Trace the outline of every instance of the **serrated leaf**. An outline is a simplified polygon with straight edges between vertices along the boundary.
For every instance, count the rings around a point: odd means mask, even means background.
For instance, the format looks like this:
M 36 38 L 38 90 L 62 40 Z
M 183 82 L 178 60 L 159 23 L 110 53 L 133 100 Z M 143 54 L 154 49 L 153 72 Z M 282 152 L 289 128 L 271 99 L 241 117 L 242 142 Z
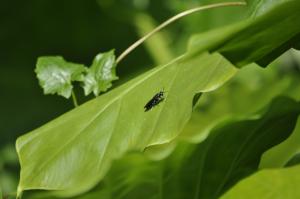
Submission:
M 85 65 L 77 64 L 65 61 L 62 56 L 48 56 L 46 57 L 41 57 L 38 59 L 35 71 L 39 80 L 39 84 L 43 89 L 45 94 L 57 94 L 62 96 L 66 98 L 70 98 L 73 87 L 72 85 L 72 81 L 83 81 L 83 72 L 86 70 L 84 66 Z
M 209 54 L 205 53 L 194 57 L 182 56 L 169 64 L 155 68 L 102 96 L 88 102 L 28 134 L 21 137 L 17 140 L 17 150 L 21 166 L 21 177 L 18 190 L 39 189 L 60 190 L 59 194 L 70 195 L 81 193 L 91 188 L 104 176 L 113 160 L 120 157 L 129 150 L 137 150 L 142 151 L 149 146 L 171 142 L 181 131 L 191 115 L 193 97 L 195 93 L 211 91 L 219 87 L 236 73 L 236 69 L 230 63 L 217 54 Z M 144 112 L 144 106 L 154 95 L 162 89 L 167 90 L 164 101 L 148 112 Z
M 281 199 L 295 199 L 300 198 L 300 192 L 299 188 L 300 180 L 300 166 L 298 165 L 293 167 L 281 169 L 273 169 L 263 170 L 245 179 L 240 182 L 220 198 L 223 199 L 234 199 L 238 198 L 249 199 L 276 199 L 274 198 Z
M 116 62 L 115 57 L 114 50 L 112 50 L 106 53 L 101 53 L 97 55 L 93 61 L 92 65 L 88 70 L 83 82 L 84 82 L 83 86 L 85 94 L 85 95 L 89 95 L 92 91 L 96 97 L 97 96 L 102 92 L 104 92 L 113 85 L 112 84 L 111 82 L 118 79 L 116 75 Z

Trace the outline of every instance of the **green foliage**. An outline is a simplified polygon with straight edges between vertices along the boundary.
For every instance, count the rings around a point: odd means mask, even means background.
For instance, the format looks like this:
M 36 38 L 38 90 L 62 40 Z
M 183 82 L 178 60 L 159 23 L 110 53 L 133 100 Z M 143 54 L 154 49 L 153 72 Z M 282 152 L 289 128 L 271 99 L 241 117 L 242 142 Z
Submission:
M 84 77 L 83 76 L 83 72 L 85 71 L 85 67 L 83 65 L 67 62 L 61 57 L 58 56 L 54 57 L 40 57 L 37 62 L 36 70 L 35 71 L 39 80 L 40 85 L 43 89 L 45 94 L 57 94 L 62 96 L 66 98 L 70 98 L 72 91 L 73 87 L 72 85 L 72 81 L 83 81 Z
M 246 199 L 260 198 L 263 199 L 279 198 L 290 199 L 300 198 L 300 193 L 299 188 L 300 178 L 299 174 L 300 170 L 300 165 L 293 167 L 281 169 L 277 169 L 263 170 L 245 179 L 240 182 L 220 199 L 233 199 L 242 197 Z
M 87 73 L 84 79 L 84 84 L 83 86 L 85 95 L 89 95 L 92 91 L 96 97 L 97 96 L 101 93 L 99 92 L 104 92 L 113 85 L 112 84 L 111 82 L 118 79 L 116 75 L 116 63 L 115 59 L 114 50 L 112 50 L 106 53 L 99 53 L 95 58 L 90 68 L 87 69 Z
M 19 196 L 24 190 L 37 189 L 51 190 L 55 196 L 75 196 L 93 188 L 100 181 L 96 190 L 78 198 L 179 198 L 217 198 L 246 176 L 256 172 L 259 168 L 283 166 L 299 153 L 298 136 L 298 125 L 294 131 L 300 111 L 299 95 L 290 93 L 300 88 L 295 84 L 300 78 L 267 77 L 260 88 L 255 88 L 256 71 L 252 76 L 242 78 L 246 85 L 241 84 L 236 88 L 233 80 L 223 91 L 212 92 L 224 84 L 239 71 L 233 66 L 240 67 L 255 62 L 265 67 L 286 50 L 299 44 L 300 27 L 298 9 L 300 5 L 299 1 L 291 0 L 269 6 L 269 1 L 257 1 L 251 18 L 240 23 L 207 33 L 194 36 L 186 53 L 165 65 L 159 66 L 125 83 L 108 93 L 88 102 L 41 127 L 17 139 L 16 146 L 21 166 L 21 173 L 18 191 Z M 97 96 L 111 87 L 111 82 L 117 79 L 115 72 L 116 63 L 113 51 L 96 56 L 90 68 L 79 67 L 75 70 L 74 64 L 65 62 L 61 57 L 39 58 L 41 69 L 36 70 L 42 86 L 51 90 L 46 93 L 57 93 L 69 98 L 72 91 L 72 80 L 82 81 L 86 96 L 92 92 Z M 165 100 L 148 112 L 144 112 L 144 106 L 156 93 L 163 89 L 167 90 Z M 65 81 L 52 81 L 48 74 L 57 74 L 60 78 L 69 65 Z M 172 153 L 168 158 L 155 162 L 146 159 L 145 154 L 125 155 L 131 151 L 143 152 L 156 160 L 162 159 Z M 266 108 L 260 109 L 278 94 L 287 94 L 293 98 L 277 98 Z M 176 146 L 182 138 L 195 143 Z M 287 155 L 285 159 L 278 159 L 282 154 Z M 219 102 L 210 100 L 215 97 Z

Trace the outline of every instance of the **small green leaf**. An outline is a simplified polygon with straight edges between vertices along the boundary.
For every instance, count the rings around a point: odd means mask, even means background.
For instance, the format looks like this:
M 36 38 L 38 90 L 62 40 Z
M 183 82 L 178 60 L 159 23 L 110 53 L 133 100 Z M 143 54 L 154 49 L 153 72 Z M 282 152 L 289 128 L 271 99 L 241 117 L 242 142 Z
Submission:
M 70 98 L 73 86 L 72 85 L 72 81 L 83 81 L 83 73 L 86 69 L 84 65 L 67 62 L 62 57 L 58 56 L 51 56 L 46 57 L 41 57 L 38 59 L 35 71 L 39 80 L 39 84 L 43 89 L 45 94 L 57 94 L 62 96 L 66 98 Z
M 114 49 L 110 51 L 105 53 L 99 53 L 95 58 L 93 61 L 92 66 L 88 69 L 87 74 L 84 79 L 84 83 L 83 87 L 84 89 L 85 95 L 89 95 L 92 91 L 96 97 L 97 96 L 102 92 L 104 92 L 113 85 L 112 84 L 111 82 L 118 79 L 116 75 L 116 62 L 114 53 Z

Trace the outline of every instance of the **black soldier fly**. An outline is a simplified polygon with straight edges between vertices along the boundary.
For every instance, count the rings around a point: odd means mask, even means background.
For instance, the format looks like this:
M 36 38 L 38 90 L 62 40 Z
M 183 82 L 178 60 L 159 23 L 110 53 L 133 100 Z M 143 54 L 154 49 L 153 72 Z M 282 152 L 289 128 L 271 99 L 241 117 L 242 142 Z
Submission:
M 153 96 L 153 98 L 144 106 L 145 112 L 149 111 L 150 110 L 155 106 L 157 105 L 165 99 L 164 97 L 164 93 L 166 92 L 163 91 L 161 91 L 159 92 Z

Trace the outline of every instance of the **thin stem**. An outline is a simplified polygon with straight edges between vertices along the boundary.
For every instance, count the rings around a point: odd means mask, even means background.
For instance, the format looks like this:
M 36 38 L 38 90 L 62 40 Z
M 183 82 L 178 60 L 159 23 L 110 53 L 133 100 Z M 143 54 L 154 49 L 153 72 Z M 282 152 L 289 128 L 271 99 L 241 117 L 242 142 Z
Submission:
M 75 107 L 78 107 L 78 104 L 76 96 L 74 91 L 72 89 L 72 95 L 73 103 Z
M 246 3 L 244 2 L 226 2 L 222 3 L 219 3 L 202 6 L 187 10 L 176 15 L 167 20 L 150 32 L 140 39 L 134 43 L 129 47 L 117 58 L 116 62 L 118 63 L 122 60 L 131 52 L 140 45 L 146 40 L 165 27 L 179 19 L 191 14 L 199 11 L 204 10 L 220 7 L 233 6 L 239 6 L 246 5 Z

